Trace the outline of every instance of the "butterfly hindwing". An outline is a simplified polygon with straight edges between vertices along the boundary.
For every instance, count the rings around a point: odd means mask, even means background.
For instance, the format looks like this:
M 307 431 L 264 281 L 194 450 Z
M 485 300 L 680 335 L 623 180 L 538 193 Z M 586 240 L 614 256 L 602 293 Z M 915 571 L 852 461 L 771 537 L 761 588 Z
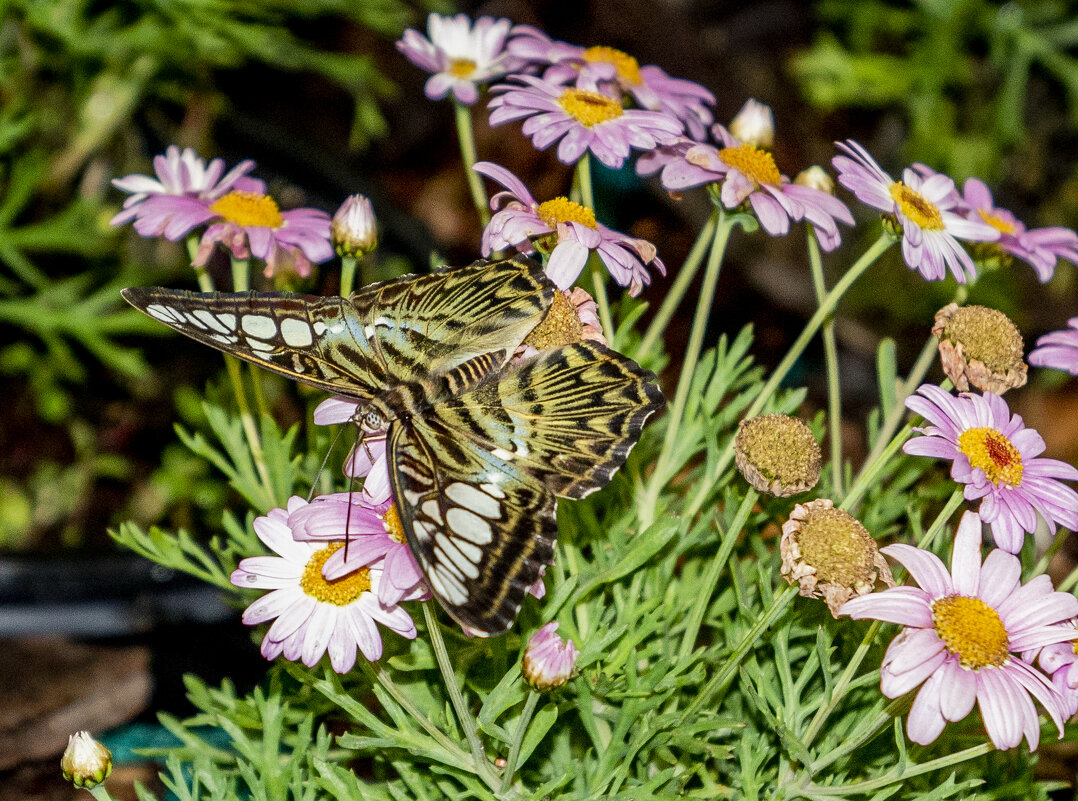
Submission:
M 665 403 L 652 374 L 638 366 L 635 362 L 595 342 L 582 342 L 556 349 L 544 351 L 438 406 L 439 414 L 454 421 L 453 427 L 469 436 L 478 448 L 486 449 L 540 481 L 556 495 L 577 499 L 605 486 L 627 458 L 647 418 Z
M 135 307 L 168 326 L 202 343 L 319 389 L 361 400 L 369 400 L 386 379 L 363 333 L 364 326 L 350 302 L 344 298 L 271 293 L 201 293 L 155 288 L 130 288 L 122 290 L 123 297 Z
M 469 632 L 480 637 L 501 634 L 512 625 L 528 588 L 540 577 L 543 566 L 552 563 L 557 530 L 555 497 L 542 484 L 489 453 L 472 447 L 435 414 L 395 421 L 391 426 L 387 448 L 392 489 L 408 541 L 433 593 L 448 613 Z

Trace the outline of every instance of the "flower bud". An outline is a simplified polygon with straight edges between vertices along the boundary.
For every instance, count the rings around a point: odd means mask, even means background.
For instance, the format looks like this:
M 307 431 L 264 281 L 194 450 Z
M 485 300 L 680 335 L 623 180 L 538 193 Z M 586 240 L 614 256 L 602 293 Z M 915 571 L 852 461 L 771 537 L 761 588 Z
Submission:
M 540 628 L 531 638 L 524 651 L 522 670 L 525 680 L 537 690 L 546 691 L 564 685 L 573 675 L 575 668 L 578 652 L 571 640 L 563 641 L 556 633 L 558 622 L 550 622 Z
M 785 497 L 808 491 L 818 482 L 822 459 L 819 445 L 808 426 L 799 419 L 780 414 L 768 414 L 741 421 L 735 440 L 735 462 L 742 475 L 756 490 L 779 497 Z
M 360 194 L 348 196 L 334 215 L 331 224 L 331 240 L 338 254 L 343 257 L 359 258 L 377 248 L 377 230 L 375 217 L 372 205 L 368 198 Z
M 743 143 L 769 150 L 773 146 L 774 134 L 774 119 L 771 107 L 749 98 L 731 122 L 728 129 L 732 135 Z
M 68 745 L 61 759 L 61 767 L 64 778 L 80 788 L 90 789 L 101 783 L 110 774 L 112 767 L 112 754 L 106 747 L 92 738 L 88 732 L 82 731 L 70 736 Z
M 813 165 L 797 175 L 794 181 L 795 184 L 815 189 L 833 195 L 834 193 L 834 182 L 830 175 L 820 165 Z
M 961 307 L 952 302 L 936 314 L 932 333 L 939 339 L 939 349 L 943 370 L 959 391 L 968 391 L 971 385 L 982 391 L 1001 395 L 1009 389 L 1023 386 L 1027 380 L 1027 366 L 1023 359 L 1024 346 L 1020 331 L 1003 312 L 977 305 Z

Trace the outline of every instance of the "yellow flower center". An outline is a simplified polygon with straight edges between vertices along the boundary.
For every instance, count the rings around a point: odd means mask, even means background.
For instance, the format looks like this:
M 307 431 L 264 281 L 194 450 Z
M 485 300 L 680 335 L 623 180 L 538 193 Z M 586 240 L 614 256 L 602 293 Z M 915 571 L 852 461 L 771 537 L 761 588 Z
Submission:
M 623 113 L 623 108 L 620 102 L 595 92 L 570 88 L 561 95 L 558 102 L 565 112 L 586 127 L 590 127 L 619 118 Z
M 1001 667 L 1009 660 L 1008 634 L 996 610 L 980 599 L 955 595 L 951 595 L 933 602 L 932 607 L 933 626 L 947 649 L 958 657 L 961 665 L 965 668 L 975 670 L 987 667 Z
M 241 227 L 259 227 L 278 228 L 285 224 L 276 202 L 270 196 L 258 193 L 233 190 L 216 201 L 210 206 L 210 210 Z
M 739 171 L 756 185 L 764 184 L 781 185 L 781 176 L 773 157 L 769 152 L 749 144 L 743 144 L 734 147 L 724 148 L 718 151 L 719 159 L 728 166 Z
M 1014 235 L 1017 230 L 1016 226 L 1012 223 L 995 214 L 993 214 L 982 209 L 977 209 L 978 213 L 983 221 L 997 230 L 1006 235 Z
M 391 505 L 382 516 L 383 523 L 386 531 L 392 539 L 399 543 L 406 543 L 406 538 L 400 518 L 397 509 L 395 505 Z
M 523 344 L 532 346 L 539 350 L 543 350 L 560 347 L 582 341 L 583 325 L 572 303 L 563 291 L 556 291 L 554 295 L 552 304 L 543 319 L 524 339 Z
M 452 58 L 449 62 L 447 72 L 451 75 L 457 78 L 468 78 L 475 72 L 477 65 L 475 61 L 469 59 L 457 58 Z
M 540 203 L 537 214 L 542 221 L 551 228 L 556 228 L 559 223 L 574 222 L 593 229 L 597 229 L 597 222 L 593 210 L 562 196 Z
M 306 565 L 300 581 L 300 587 L 304 592 L 318 601 L 340 606 L 345 606 L 355 601 L 362 593 L 371 590 L 369 570 L 364 567 L 334 580 L 327 580 L 322 573 L 325 564 L 332 554 L 344 546 L 344 543 L 333 543 L 313 553 Z
M 969 458 L 972 467 L 981 469 L 989 480 L 998 486 L 1001 482 L 1013 487 L 1021 484 L 1023 473 L 1022 457 L 1019 451 L 1008 438 L 996 429 L 985 427 L 967 429 L 958 438 L 959 449 Z
M 634 85 L 639 85 L 643 82 L 638 62 L 635 58 L 617 49 L 605 46 L 595 46 L 585 50 L 583 56 L 586 61 L 591 62 L 610 63 L 615 67 L 617 75 L 625 82 Z
M 938 208 L 923 196 L 900 181 L 892 183 L 889 191 L 892 198 L 899 206 L 903 214 L 910 220 L 924 230 L 936 231 L 944 229 L 942 217 Z

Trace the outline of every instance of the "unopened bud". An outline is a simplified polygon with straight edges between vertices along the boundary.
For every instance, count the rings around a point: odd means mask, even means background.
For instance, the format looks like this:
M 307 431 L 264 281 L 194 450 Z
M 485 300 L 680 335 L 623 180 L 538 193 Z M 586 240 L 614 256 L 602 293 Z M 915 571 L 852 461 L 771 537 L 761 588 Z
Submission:
M 331 240 L 338 254 L 343 257 L 359 258 L 377 248 L 377 230 L 375 217 L 372 205 L 368 198 L 359 193 L 348 197 L 333 216 L 331 227 Z
M 578 655 L 572 640 L 564 641 L 556 634 L 558 622 L 550 622 L 542 627 L 533 635 L 525 649 L 522 670 L 525 679 L 536 689 L 546 691 L 564 685 L 573 675 Z
M 751 98 L 742 107 L 729 126 L 730 133 L 743 143 L 766 149 L 771 149 L 774 139 L 774 117 L 770 107 Z
M 110 774 L 112 767 L 112 754 L 104 745 L 92 738 L 88 732 L 81 731 L 69 737 L 69 742 L 61 760 L 61 767 L 64 778 L 80 788 L 90 789 L 101 783 Z
M 813 165 L 797 175 L 794 181 L 795 184 L 812 188 L 833 195 L 834 193 L 834 182 L 830 175 L 819 165 Z

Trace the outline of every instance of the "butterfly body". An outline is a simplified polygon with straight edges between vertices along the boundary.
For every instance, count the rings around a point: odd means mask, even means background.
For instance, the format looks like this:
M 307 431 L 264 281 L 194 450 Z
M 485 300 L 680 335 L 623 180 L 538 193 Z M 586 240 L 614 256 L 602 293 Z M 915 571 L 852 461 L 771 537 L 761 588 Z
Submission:
M 349 298 L 249 293 L 203 294 L 154 289 L 127 289 L 123 294 L 133 305 L 194 339 L 307 384 L 358 401 L 355 420 L 367 433 L 386 429 L 390 483 L 406 537 L 437 600 L 468 631 L 483 636 L 504 632 L 511 624 L 528 589 L 552 561 L 556 533 L 556 497 L 580 498 L 604 486 L 625 460 L 647 418 L 664 403 L 652 375 L 618 353 L 585 341 L 522 358 L 517 353 L 523 339 L 543 319 L 556 290 L 536 262 L 520 257 L 501 262 L 481 262 L 368 286 Z

